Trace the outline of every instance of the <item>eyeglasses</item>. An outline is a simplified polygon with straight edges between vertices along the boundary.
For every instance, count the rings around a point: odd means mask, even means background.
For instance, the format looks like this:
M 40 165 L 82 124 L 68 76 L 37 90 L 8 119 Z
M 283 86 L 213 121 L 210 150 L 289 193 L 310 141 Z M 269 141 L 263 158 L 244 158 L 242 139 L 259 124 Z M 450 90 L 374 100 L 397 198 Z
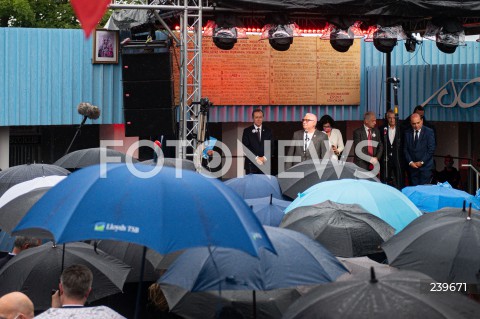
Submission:
M 313 121 L 315 120 L 309 119 L 302 119 L 302 122 L 308 122 Z

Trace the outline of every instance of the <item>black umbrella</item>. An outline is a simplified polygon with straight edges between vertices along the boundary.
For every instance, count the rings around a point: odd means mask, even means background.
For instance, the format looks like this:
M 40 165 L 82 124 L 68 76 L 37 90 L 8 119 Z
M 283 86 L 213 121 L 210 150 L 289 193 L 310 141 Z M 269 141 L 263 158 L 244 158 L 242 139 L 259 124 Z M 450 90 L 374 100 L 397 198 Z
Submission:
M 158 159 L 156 163 L 153 159 L 142 161 L 141 164 L 149 165 L 153 166 L 158 165 L 159 166 L 163 159 L 163 166 L 172 167 L 180 167 L 185 170 L 196 171 L 196 168 L 194 162 L 189 160 L 184 159 L 172 158 L 165 158 L 161 159 Z M 177 165 L 177 161 L 179 162 Z
M 11 187 L 19 183 L 34 179 L 34 178 L 38 177 L 54 175 L 62 176 L 66 176 L 71 173 L 63 168 L 55 165 L 43 164 L 25 164 L 11 167 L 4 170 L 0 172 L 0 197 Z
M 162 284 L 161 287 L 167 301 L 170 311 L 180 316 L 185 319 L 192 319 L 203 318 L 201 319 L 215 318 L 221 308 L 227 306 L 231 306 L 240 311 L 245 319 L 257 318 L 258 319 L 271 319 L 280 318 L 292 303 L 302 295 L 297 288 L 278 289 L 266 291 L 259 291 L 255 292 L 255 302 L 256 318 L 253 313 L 253 293 L 249 291 L 222 290 L 221 293 L 213 291 L 205 292 L 190 292 L 184 289 L 174 285 Z
M 143 251 L 144 247 L 133 243 L 110 240 L 102 240 L 97 243 L 98 248 L 112 256 L 122 261 L 126 264 L 132 267 L 132 269 L 125 282 L 138 282 L 140 278 L 141 264 L 143 256 Z M 159 278 L 159 274 L 157 274 L 151 262 L 147 260 L 143 275 L 143 281 L 155 281 Z
M 297 197 L 298 193 L 302 193 L 310 187 L 320 182 L 333 180 L 346 179 L 365 179 L 378 182 L 380 181 L 371 173 L 350 162 L 334 161 L 328 160 L 326 164 L 321 161 L 315 164 L 313 160 L 307 160 L 296 165 L 278 175 L 278 181 L 283 194 L 293 199 Z M 294 174 L 297 176 L 292 176 Z
M 336 282 L 317 286 L 292 304 L 282 318 L 287 319 L 300 318 L 304 319 L 325 318 L 364 318 L 373 319 L 380 318 L 399 319 L 410 318 L 414 319 L 461 318 L 478 318 L 480 314 L 480 305 L 456 292 L 430 293 L 428 284 L 435 281 L 431 278 L 418 272 L 406 271 L 399 271 L 376 280 L 374 273 L 370 279 L 365 279 Z
M 53 164 L 72 170 L 98 164 L 102 163 L 101 162 L 101 157 L 102 151 L 108 157 L 115 157 L 120 158 L 120 162 L 124 163 L 127 161 L 127 157 L 131 159 L 133 163 L 139 162 L 137 160 L 121 152 L 112 149 L 106 148 L 89 148 L 75 151 L 67 154 L 62 157 Z
M 360 279 L 370 279 L 370 273 L 372 266 L 375 270 L 377 278 L 385 276 L 393 273 L 399 271 L 398 269 L 389 265 L 379 263 L 373 260 L 368 257 L 357 257 L 349 258 L 337 257 L 338 260 L 347 268 L 349 272 L 342 275 L 335 280 L 340 281 Z
M 390 265 L 402 269 L 416 270 L 425 273 L 440 282 L 453 282 L 480 283 L 480 211 L 475 210 L 467 211 L 454 208 L 445 208 L 436 212 L 425 214 L 416 219 L 399 233 L 383 244 L 382 247 L 386 254 Z
M 300 232 L 317 241 L 336 256 L 349 257 L 354 257 L 363 256 L 380 252 L 379 245 L 394 235 L 395 230 L 389 225 L 381 219 L 363 209 L 360 205 L 354 204 L 341 204 L 329 201 L 326 201 L 317 205 L 297 207 L 285 215 L 279 227 L 286 228 Z
M 119 260 L 99 250 L 95 251 L 93 246 L 81 242 L 66 244 L 64 253 L 63 245 L 55 246 L 51 241 L 41 246 L 24 250 L 9 261 L 0 271 L 0 295 L 14 291 L 20 291 L 26 294 L 33 301 L 36 310 L 43 310 L 51 307 L 51 289 L 58 289 L 59 278 L 62 271 L 62 262 L 64 268 L 74 264 L 84 264 L 93 272 L 92 292 L 89 294 L 88 301 L 93 301 L 122 291 L 123 285 L 131 268 Z

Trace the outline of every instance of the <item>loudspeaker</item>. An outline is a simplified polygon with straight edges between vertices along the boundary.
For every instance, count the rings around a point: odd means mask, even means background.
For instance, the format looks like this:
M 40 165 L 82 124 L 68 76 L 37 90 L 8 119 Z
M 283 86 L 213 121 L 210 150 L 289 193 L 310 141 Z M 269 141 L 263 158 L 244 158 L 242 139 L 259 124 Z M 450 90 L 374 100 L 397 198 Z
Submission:
M 125 136 L 147 136 L 170 135 L 175 135 L 174 117 L 174 113 L 172 108 L 168 109 L 140 109 L 124 110 L 125 122 Z
M 122 54 L 123 97 L 123 101 L 125 124 L 125 136 L 146 136 L 175 135 L 175 119 L 173 107 L 173 98 L 171 72 L 170 53 L 166 52 L 162 53 L 152 52 L 153 53 Z
M 172 85 L 171 81 L 139 81 L 127 82 L 123 81 L 123 101 L 124 109 L 139 109 L 162 108 L 172 108 Z
M 122 73 L 123 81 L 147 81 L 156 80 L 171 81 L 171 73 L 170 52 L 163 52 L 161 53 L 150 53 L 128 54 L 122 54 Z

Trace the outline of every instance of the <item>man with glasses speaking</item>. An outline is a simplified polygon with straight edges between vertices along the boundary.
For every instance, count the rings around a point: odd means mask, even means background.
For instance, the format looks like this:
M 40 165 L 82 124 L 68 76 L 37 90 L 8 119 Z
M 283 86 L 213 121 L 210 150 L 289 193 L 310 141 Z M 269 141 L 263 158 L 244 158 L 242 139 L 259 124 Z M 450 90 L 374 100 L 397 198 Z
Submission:
M 287 155 L 287 160 L 285 166 L 287 170 L 294 165 L 307 160 L 317 158 L 321 159 L 325 156 L 327 149 L 325 141 L 328 139 L 327 135 L 316 129 L 317 119 L 316 115 L 310 113 L 306 113 L 302 120 L 303 129 L 294 132 L 292 139 L 295 143 L 294 145 L 289 148 Z

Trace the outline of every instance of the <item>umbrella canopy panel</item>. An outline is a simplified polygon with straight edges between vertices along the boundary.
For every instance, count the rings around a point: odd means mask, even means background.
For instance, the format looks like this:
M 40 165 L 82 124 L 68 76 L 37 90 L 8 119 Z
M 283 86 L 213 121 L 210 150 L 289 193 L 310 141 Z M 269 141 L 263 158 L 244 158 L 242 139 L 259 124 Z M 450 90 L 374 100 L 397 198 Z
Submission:
M 236 178 L 231 179 L 224 182 L 225 184 L 236 192 L 244 199 L 252 199 L 266 197 L 273 195 L 273 197 L 279 199 L 283 199 L 278 182 L 277 178 L 275 176 L 260 174 L 249 174 L 244 176 Z
M 198 248 L 187 250 L 173 263 L 169 269 L 160 279 L 161 284 L 175 285 L 191 291 L 226 290 L 268 290 L 305 285 L 311 285 L 333 281 L 346 271 L 343 265 L 321 245 L 302 234 L 289 230 L 266 226 L 265 228 L 276 250 L 277 255 L 263 249 L 259 252 L 259 258 L 255 258 L 237 250 L 222 248 L 216 248 L 210 251 L 206 248 Z
M 129 161 L 134 163 L 139 162 L 130 156 L 118 151 L 112 149 L 104 148 L 89 148 L 75 151 L 67 154 L 57 160 L 54 164 L 60 166 L 64 168 L 73 170 L 102 163 L 102 161 L 108 162 L 107 158 L 113 158 L 120 159 L 120 162 L 125 163 L 129 160 Z M 112 162 L 118 162 L 111 159 L 109 160 Z
M 413 222 L 402 231 L 383 244 L 382 247 L 386 254 L 390 265 L 402 269 L 415 270 L 426 274 L 440 282 L 460 282 L 480 284 L 480 211 L 473 210 L 469 218 L 467 212 L 460 209 L 445 208 L 439 211 L 424 215 Z
M 94 239 L 112 239 L 144 245 L 163 254 L 191 247 L 215 245 L 240 249 L 255 256 L 260 247 L 275 251 L 262 226 L 246 203 L 233 191 L 217 180 L 212 180 L 190 171 L 183 171 L 181 177 L 177 177 L 175 168 L 164 167 L 155 173 L 150 166 L 139 164 L 131 166 L 123 164 L 108 164 L 104 173 L 99 166 L 91 166 L 77 171 L 51 189 L 32 208 L 16 228 L 17 233 L 39 237 L 52 236 L 58 243 Z
M 33 302 L 36 310 L 44 310 L 51 307 L 51 289 L 58 289 L 59 280 L 62 270 L 63 245 L 55 246 L 51 241 L 41 246 L 25 250 L 14 257 L 0 270 L 0 295 L 14 291 L 20 291 L 26 294 Z M 64 268 L 74 264 L 82 264 L 88 267 L 93 273 L 92 291 L 89 295 L 88 301 L 93 301 L 122 291 L 124 283 L 131 268 L 117 259 L 99 250 L 95 251 L 93 246 L 85 243 L 71 243 L 65 245 Z
M 287 319 L 300 318 L 304 319 L 325 318 L 358 318 L 373 319 L 388 318 L 393 319 L 416 318 L 420 319 L 457 318 L 477 318 L 480 314 L 480 305 L 474 301 L 455 292 L 447 292 L 440 294 L 427 293 L 427 283 L 434 282 L 432 278 L 418 272 L 404 271 L 399 271 L 375 280 L 354 280 L 338 282 L 317 286 L 292 304 L 282 318 Z
M 300 232 L 317 241 L 336 256 L 349 257 L 353 257 L 364 256 L 380 252 L 379 246 L 393 235 L 395 231 L 391 226 L 379 218 L 369 213 L 358 205 L 353 204 L 338 204 L 330 201 L 326 201 L 317 205 L 298 207 L 286 214 L 280 227 L 286 228 Z
M 380 218 L 386 222 L 398 232 L 416 218 L 422 214 L 419 210 L 406 196 L 396 189 L 385 184 L 362 180 L 342 179 L 344 180 L 331 181 L 323 182 L 311 187 L 294 200 L 286 210 L 288 212 L 297 207 L 317 204 L 327 200 L 344 204 L 357 204 L 361 206 L 370 213 Z
M 67 176 L 71 172 L 61 167 L 56 165 L 40 164 L 25 164 L 11 167 L 4 170 L 0 172 L 0 197 L 11 187 L 19 183 L 31 180 L 38 177 L 55 175 L 62 176 Z

